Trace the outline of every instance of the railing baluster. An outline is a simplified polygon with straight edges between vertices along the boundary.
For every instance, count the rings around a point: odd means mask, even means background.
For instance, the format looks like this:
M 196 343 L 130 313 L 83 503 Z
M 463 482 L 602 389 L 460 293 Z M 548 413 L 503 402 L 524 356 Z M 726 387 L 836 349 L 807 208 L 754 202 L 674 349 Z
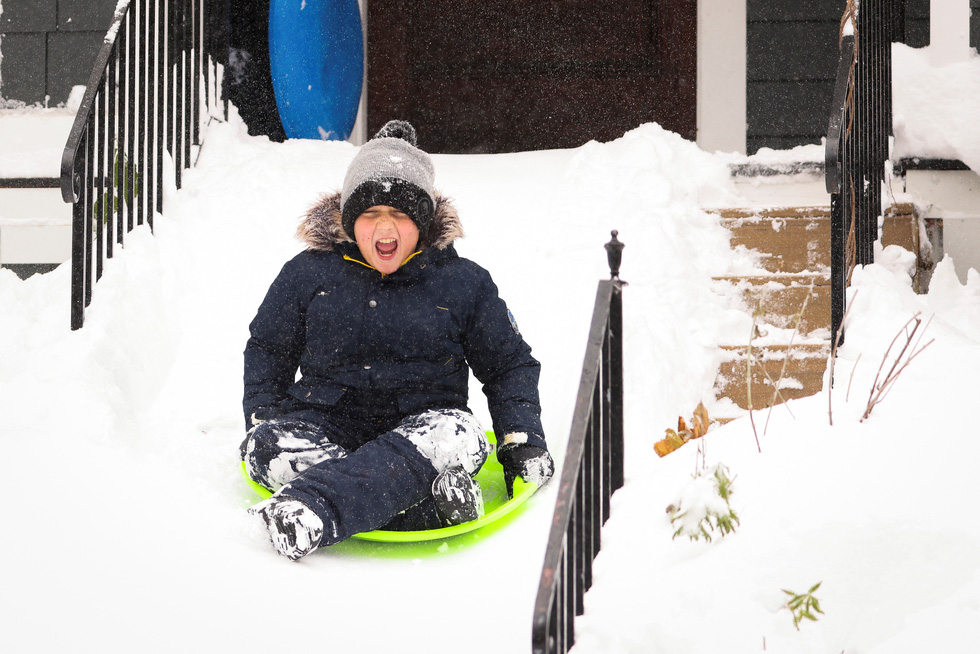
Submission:
M 167 50 L 168 42 L 164 33 L 168 25 L 168 2 L 157 2 L 158 11 L 157 20 L 160 27 L 157 33 L 157 83 L 156 152 L 156 212 L 162 212 L 163 182 L 163 156 L 167 135 L 167 81 L 168 59 Z
M 131 6 L 126 24 L 128 65 L 127 70 L 128 83 L 127 112 L 126 147 L 126 156 L 123 161 L 122 172 L 125 182 L 124 186 L 126 199 L 127 233 L 134 228 L 135 191 L 134 162 L 135 157 L 137 88 L 136 69 L 137 58 L 136 53 L 136 43 L 138 35 L 135 26 L 136 13 Z
M 87 129 L 81 150 L 86 155 L 83 161 L 83 172 L 81 176 L 83 181 L 81 188 L 81 202 L 84 218 L 84 248 L 87 271 L 85 275 L 85 299 L 84 303 L 86 307 L 90 304 L 92 295 L 92 287 L 94 283 L 91 264 L 93 223 L 91 195 L 91 183 L 92 169 L 91 160 L 88 156 L 92 149 L 92 143 L 91 132 Z M 87 126 L 91 126 L 93 122 L 90 118 Z
M 186 131 L 185 126 L 184 102 L 185 90 L 185 69 L 184 65 L 185 49 L 185 43 L 184 36 L 186 19 L 185 10 L 185 0 L 179 0 L 176 4 L 176 20 L 174 32 L 174 57 L 175 69 L 174 73 L 175 95 L 175 119 L 174 148 L 171 152 L 175 162 L 176 178 L 176 188 L 182 188 L 182 171 L 185 161 L 183 156 Z
M 175 113 L 174 104 L 175 99 L 176 43 L 176 24 L 175 7 L 173 2 L 167 2 L 166 59 L 165 71 L 166 87 L 165 110 L 166 123 L 164 145 L 165 151 L 170 154 L 175 166 L 177 162 L 174 152 Z M 180 188 L 178 176 L 177 187 Z
M 192 89 L 191 94 L 191 116 L 192 142 L 194 146 L 199 146 L 200 112 L 200 104 L 198 100 L 200 92 L 201 58 L 203 50 L 201 41 L 200 22 L 201 17 L 200 0 L 192 0 L 191 19 L 193 50 L 191 74 Z
M 138 92 L 137 96 L 138 106 L 137 110 L 138 122 L 136 176 L 139 181 L 139 187 L 135 193 L 137 202 L 137 214 L 136 221 L 138 225 L 143 225 L 146 221 L 145 203 L 146 199 L 145 183 L 146 177 L 145 155 L 147 138 L 147 125 L 146 110 L 148 99 L 148 88 L 149 81 L 146 74 L 147 58 L 146 54 L 148 38 L 147 29 L 146 4 L 145 0 L 140 0 L 137 5 L 138 10 L 136 31 L 138 35 L 138 41 L 137 67 L 139 78 Z
M 113 47 L 112 54 L 106 76 L 107 80 L 105 90 L 108 105 L 107 128 L 106 134 L 107 158 L 106 164 L 107 170 L 106 180 L 107 204 L 107 211 L 104 218 L 107 230 L 105 258 L 112 258 L 114 252 L 115 240 L 116 183 L 115 178 L 116 134 L 116 114 L 118 103 L 117 48 Z
M 577 582 L 574 558 L 574 530 L 569 528 L 568 537 L 568 543 L 564 552 L 565 580 L 565 594 L 563 599 L 564 613 L 564 621 L 562 637 L 565 651 L 571 648 L 574 642 L 575 596 Z
M 158 75 L 157 74 L 157 46 L 158 36 L 156 32 L 157 20 L 157 0 L 146 0 L 143 6 L 146 14 L 146 65 L 144 69 L 147 89 L 147 104 L 145 112 L 146 130 L 146 165 L 142 185 L 145 194 L 146 220 L 149 227 L 153 229 L 154 214 L 156 202 L 156 188 L 158 172 L 155 168 L 154 145 L 159 137 L 159 132 L 156 122 L 156 112 L 159 103 L 156 96 Z
M 583 457 L 579 464 L 577 491 L 575 498 L 573 516 L 573 560 L 575 573 L 574 578 L 574 608 L 576 617 L 584 612 L 584 591 L 586 562 L 585 541 L 586 530 L 585 517 L 585 510 L 588 490 Z
M 107 209 L 105 198 L 105 159 L 106 116 L 104 95 L 98 94 L 94 99 L 93 116 L 95 120 L 95 126 L 89 130 L 89 137 L 97 142 L 93 170 L 95 176 L 94 185 L 94 201 L 96 240 L 95 250 L 96 258 L 96 280 L 100 279 L 103 272 L 103 258 L 105 238 L 105 225 L 104 218 Z M 104 78 L 100 83 L 100 87 L 104 85 Z M 96 134 L 91 133 L 93 128 Z
M 78 156 L 74 154 L 74 160 L 71 166 L 73 176 L 70 182 L 72 186 L 72 191 L 76 198 L 72 208 L 73 219 L 72 224 L 72 246 L 71 301 L 71 325 L 73 330 L 81 327 L 84 319 L 84 295 L 85 291 L 84 276 L 90 269 L 85 260 L 87 255 L 86 246 L 90 241 L 86 238 L 84 216 L 80 214 L 84 209 L 84 205 L 77 201 L 77 194 L 82 189 L 80 180 L 76 183 L 74 176 L 79 174 L 75 171 L 78 165 Z
M 124 20 L 120 27 L 120 39 L 117 43 L 117 83 L 118 87 L 117 106 L 117 124 L 115 130 L 115 143 L 113 168 L 116 181 L 115 187 L 116 237 L 119 244 L 124 246 L 125 240 L 125 175 L 123 158 L 125 153 L 126 111 L 128 100 L 128 80 L 126 74 L 128 63 L 126 43 L 126 23 Z
M 191 120 L 190 101 L 192 82 L 190 78 L 191 64 L 191 50 L 193 46 L 189 32 L 191 28 L 190 0 L 182 0 L 181 41 L 181 87 L 182 91 L 181 142 L 181 153 L 182 169 L 190 160 L 190 124 Z

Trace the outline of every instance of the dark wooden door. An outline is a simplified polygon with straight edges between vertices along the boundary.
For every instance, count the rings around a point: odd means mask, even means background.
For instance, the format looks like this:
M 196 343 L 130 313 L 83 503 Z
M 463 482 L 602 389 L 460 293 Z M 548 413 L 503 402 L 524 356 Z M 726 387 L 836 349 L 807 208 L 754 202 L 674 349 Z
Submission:
M 390 118 L 405 118 L 418 127 L 420 146 L 429 151 L 447 153 L 491 153 L 579 146 L 591 139 L 608 141 L 643 123 L 655 121 L 693 141 L 696 129 L 696 0 L 368 0 L 368 131 L 373 134 Z

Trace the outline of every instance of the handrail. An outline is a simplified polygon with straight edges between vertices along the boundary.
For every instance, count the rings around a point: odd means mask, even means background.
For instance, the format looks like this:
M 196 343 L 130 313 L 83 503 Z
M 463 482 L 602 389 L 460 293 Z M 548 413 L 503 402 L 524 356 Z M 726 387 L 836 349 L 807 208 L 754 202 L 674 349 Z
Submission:
M 842 130 L 847 109 L 846 105 L 849 90 L 851 86 L 854 60 L 854 38 L 853 33 L 841 36 L 839 49 L 841 53 L 838 64 L 833 94 L 825 147 L 825 175 L 826 189 L 828 193 L 839 193 L 841 189 L 842 177 Z
M 138 225 L 147 224 L 152 231 L 154 215 L 163 211 L 164 185 L 180 188 L 183 169 L 194 165 L 191 148 L 200 148 L 201 108 L 209 118 L 227 119 L 227 106 L 220 94 L 221 67 L 209 55 L 227 62 L 226 30 L 221 27 L 227 20 L 228 0 L 119 0 L 106 36 L 100 48 L 62 155 L 60 185 L 63 201 L 72 204 L 72 258 L 71 329 L 79 329 L 84 323 L 85 308 L 90 304 L 94 283 L 101 278 L 105 260 L 113 257 L 116 245 L 123 247 L 126 234 Z M 212 110 L 221 108 L 221 115 L 213 115 Z
M 559 483 L 558 494 L 532 621 L 532 651 L 536 654 L 566 653 L 574 643 L 574 619 L 584 612 L 584 594 L 592 585 L 592 563 L 600 548 L 602 526 L 609 517 L 611 494 L 623 485 L 623 371 L 622 287 L 626 285 L 619 277 L 622 246 L 613 230 L 611 240 L 606 246 L 612 278 L 599 283 L 566 455 Z
M 114 16 L 102 46 L 97 54 L 81 103 L 74 119 L 62 157 L 60 170 L 62 199 L 67 203 L 77 203 L 81 193 L 81 175 L 75 172 L 76 162 L 83 139 L 87 131 L 89 119 L 96 96 L 101 89 L 102 81 L 115 45 L 115 41 L 129 8 L 130 0 L 123 0 L 115 9 Z

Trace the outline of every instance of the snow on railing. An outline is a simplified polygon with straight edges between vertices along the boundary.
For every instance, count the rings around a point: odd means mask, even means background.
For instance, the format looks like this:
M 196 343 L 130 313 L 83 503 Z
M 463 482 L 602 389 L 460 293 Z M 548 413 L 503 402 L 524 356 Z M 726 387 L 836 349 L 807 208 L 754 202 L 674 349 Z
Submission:
M 192 156 L 201 143 L 201 126 L 211 117 L 227 118 L 227 106 L 220 88 L 223 68 L 212 59 L 227 60 L 227 0 L 119 0 L 111 23 L 98 54 L 62 157 L 60 184 L 64 201 L 73 204 L 71 328 L 81 328 L 95 282 L 101 277 L 105 260 L 113 256 L 115 245 L 124 245 L 125 235 L 137 225 L 147 224 L 152 230 L 154 214 L 163 211 L 164 183 L 180 189 L 182 171 L 194 165 Z
M 566 653 L 574 643 L 574 619 L 584 612 L 584 594 L 592 585 L 592 563 L 600 548 L 601 527 L 609 517 L 611 494 L 623 485 L 624 432 L 623 427 L 623 364 L 622 288 L 627 284 L 619 279 L 622 244 L 613 230 L 611 240 L 606 246 L 612 278 L 599 283 L 566 455 L 559 483 L 558 494 L 534 612 L 532 628 L 532 651 L 536 654 Z

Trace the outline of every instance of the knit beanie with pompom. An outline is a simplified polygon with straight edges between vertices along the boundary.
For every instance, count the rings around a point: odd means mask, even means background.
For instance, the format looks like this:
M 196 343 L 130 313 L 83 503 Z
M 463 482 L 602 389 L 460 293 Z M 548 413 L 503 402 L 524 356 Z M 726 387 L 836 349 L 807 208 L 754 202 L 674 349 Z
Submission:
M 363 145 L 348 167 L 341 194 L 342 225 L 348 236 L 354 240 L 354 223 L 359 215 L 371 207 L 382 205 L 390 206 L 410 216 L 420 231 L 420 240 L 426 236 L 434 211 L 434 169 L 430 155 L 418 148 L 415 129 L 406 121 L 393 120 L 388 122 L 373 138 Z

